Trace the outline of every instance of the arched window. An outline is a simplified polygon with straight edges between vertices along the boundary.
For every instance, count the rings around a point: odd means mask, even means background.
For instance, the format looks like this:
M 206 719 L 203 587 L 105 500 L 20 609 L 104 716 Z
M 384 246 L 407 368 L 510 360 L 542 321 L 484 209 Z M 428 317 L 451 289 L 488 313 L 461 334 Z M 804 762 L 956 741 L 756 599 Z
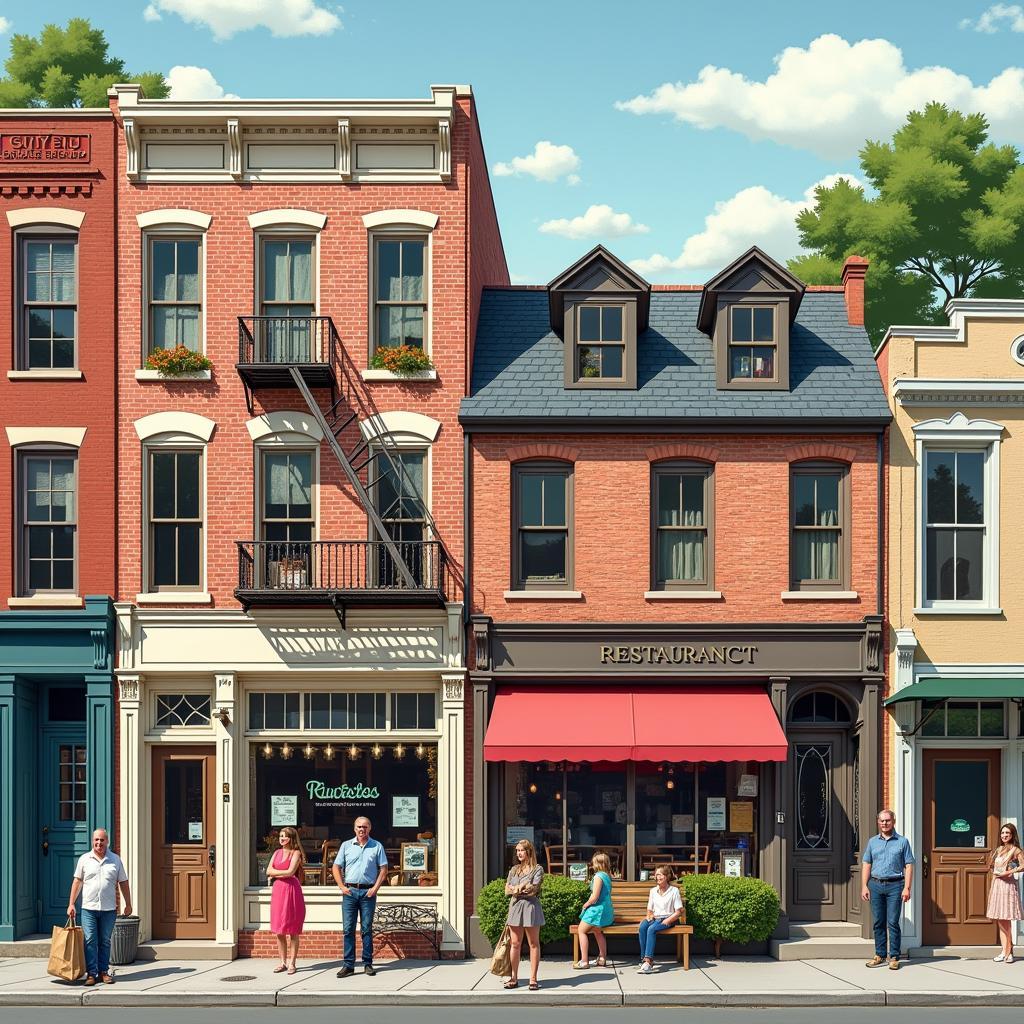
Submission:
M 833 694 L 823 691 L 811 691 L 802 695 L 793 702 L 789 716 L 791 724 L 849 724 L 850 718 L 848 710 L 843 702 Z

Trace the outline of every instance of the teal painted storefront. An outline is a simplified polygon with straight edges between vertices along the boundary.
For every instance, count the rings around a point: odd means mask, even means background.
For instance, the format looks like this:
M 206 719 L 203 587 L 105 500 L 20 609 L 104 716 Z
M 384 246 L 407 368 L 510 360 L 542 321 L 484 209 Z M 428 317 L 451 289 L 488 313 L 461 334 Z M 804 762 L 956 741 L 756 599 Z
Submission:
M 0 860 L 0 942 L 48 931 L 53 923 L 62 923 L 75 859 L 88 849 L 91 830 L 102 825 L 113 833 L 114 788 L 113 605 L 108 597 L 87 596 L 83 610 L 0 611 L 0 824 L 6 853 Z

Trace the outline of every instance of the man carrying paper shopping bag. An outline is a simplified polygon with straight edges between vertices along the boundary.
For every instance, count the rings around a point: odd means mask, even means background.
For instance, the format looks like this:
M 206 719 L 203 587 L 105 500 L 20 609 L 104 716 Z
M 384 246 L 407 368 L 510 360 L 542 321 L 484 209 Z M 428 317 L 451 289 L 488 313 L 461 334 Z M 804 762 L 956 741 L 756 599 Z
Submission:
M 109 959 L 112 933 L 116 916 L 116 893 L 119 885 L 124 901 L 124 915 L 130 917 L 132 909 L 130 890 L 126 872 L 121 859 L 108 849 L 109 841 L 107 831 L 101 828 L 92 833 L 92 851 L 81 856 L 77 863 L 72 883 L 67 914 L 73 920 L 76 914 L 75 903 L 82 894 L 82 927 L 85 942 L 86 986 L 93 986 L 99 980 L 106 984 L 113 984 L 114 980 L 109 971 Z

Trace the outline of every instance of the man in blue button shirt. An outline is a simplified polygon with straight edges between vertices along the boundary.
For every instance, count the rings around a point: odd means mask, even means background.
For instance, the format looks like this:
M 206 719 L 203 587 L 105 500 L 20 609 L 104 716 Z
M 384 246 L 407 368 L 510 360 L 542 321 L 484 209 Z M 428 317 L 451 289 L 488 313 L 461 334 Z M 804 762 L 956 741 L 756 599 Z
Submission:
M 377 892 L 387 876 L 387 856 L 381 844 L 370 837 L 371 823 L 367 817 L 358 817 L 354 824 L 354 838 L 341 844 L 332 868 L 334 878 L 343 895 L 342 908 L 344 938 L 343 945 L 343 965 L 337 973 L 338 979 L 354 974 L 356 917 L 359 916 L 362 939 L 362 957 L 365 974 L 372 976 L 376 973 L 372 963 L 373 944 L 372 927 Z
M 902 905 L 909 901 L 915 860 L 908 840 L 896 832 L 894 826 L 894 812 L 890 809 L 882 809 L 877 816 L 879 833 L 868 840 L 863 853 L 861 900 L 870 901 L 875 943 L 875 955 L 865 966 L 876 967 L 884 965 L 887 959 L 890 970 L 898 970 L 901 947 L 901 921 Z M 886 946 L 886 932 L 888 928 L 888 958 Z

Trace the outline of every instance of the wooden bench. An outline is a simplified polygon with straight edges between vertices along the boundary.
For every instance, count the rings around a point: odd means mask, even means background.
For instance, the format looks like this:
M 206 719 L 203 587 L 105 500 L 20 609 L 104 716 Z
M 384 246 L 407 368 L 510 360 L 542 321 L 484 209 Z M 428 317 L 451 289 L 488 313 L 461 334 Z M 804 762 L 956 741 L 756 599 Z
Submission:
M 612 888 L 613 923 L 601 929 L 605 935 L 638 934 L 640 921 L 646 917 L 648 900 L 652 883 L 613 881 Z M 678 886 L 682 900 L 682 910 L 678 921 L 657 935 L 670 935 L 676 938 L 677 960 L 683 964 L 684 971 L 689 969 L 689 941 L 694 928 L 686 923 L 686 899 L 684 886 Z M 578 924 L 569 926 L 573 937 L 573 964 L 579 962 L 579 945 Z

